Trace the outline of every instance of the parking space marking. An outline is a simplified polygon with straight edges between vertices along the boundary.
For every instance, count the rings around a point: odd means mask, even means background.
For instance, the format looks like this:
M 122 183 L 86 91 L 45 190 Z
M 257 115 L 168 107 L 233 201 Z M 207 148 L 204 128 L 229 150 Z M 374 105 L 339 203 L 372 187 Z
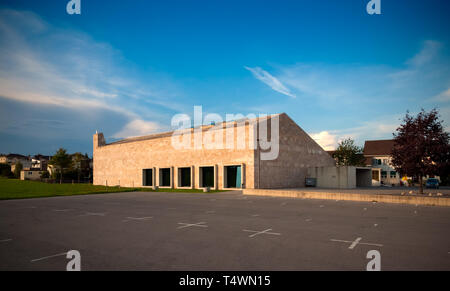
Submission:
M 67 255 L 67 252 L 63 253 L 62 253 L 54 255 L 44 257 L 36 259 L 29 261 L 32 263 L 48 259 L 61 256 Z
M 263 231 L 259 231 L 249 230 L 244 229 L 243 231 L 245 232 L 249 232 L 254 234 L 248 236 L 251 238 L 252 238 L 258 235 L 266 234 L 269 235 L 275 235 L 279 236 L 282 234 L 278 233 L 269 232 L 273 229 L 267 229 Z
M 309 218 L 304 221 L 308 222 L 312 221 L 312 218 Z
M 57 212 L 66 212 L 74 210 L 72 209 L 55 209 L 52 211 Z
M 137 221 L 144 221 L 154 218 L 152 217 L 143 217 L 139 218 L 133 217 L 127 217 L 126 219 L 121 222 Z
M 253 214 L 252 217 L 259 217 L 261 215 L 257 214 Z
M 331 241 L 335 242 L 350 243 L 349 249 L 354 249 L 358 244 L 365 245 L 376 246 L 380 247 L 384 246 L 382 244 L 370 243 L 364 243 L 360 242 L 362 239 L 360 236 L 353 241 L 340 240 L 336 239 L 331 239 Z
M 2 239 L 4 240 L 0 240 L 0 243 L 3 243 L 12 241 L 12 239 Z
M 176 229 L 180 229 L 192 227 L 202 227 L 207 228 L 206 222 L 201 222 L 197 223 L 177 223 L 180 225 L 182 225 Z
M 106 213 L 94 213 L 88 212 L 86 213 L 78 216 L 102 216 L 102 217 L 106 216 Z

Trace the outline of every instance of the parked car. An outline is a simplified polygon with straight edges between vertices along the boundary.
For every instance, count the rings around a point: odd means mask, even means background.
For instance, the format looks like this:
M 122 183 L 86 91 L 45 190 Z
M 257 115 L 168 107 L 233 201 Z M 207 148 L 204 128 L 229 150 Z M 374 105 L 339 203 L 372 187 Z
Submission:
M 427 178 L 426 184 L 426 188 L 432 188 L 439 189 L 439 180 L 435 178 L 429 178 L 428 180 Z

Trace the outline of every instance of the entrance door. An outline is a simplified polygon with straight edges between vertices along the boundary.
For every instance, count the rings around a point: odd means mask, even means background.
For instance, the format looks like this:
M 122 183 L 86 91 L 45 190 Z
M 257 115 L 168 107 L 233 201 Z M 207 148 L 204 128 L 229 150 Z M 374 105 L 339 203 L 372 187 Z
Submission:
M 241 166 L 227 166 L 225 167 L 226 175 L 226 183 L 225 187 L 228 188 L 241 188 L 242 186 L 241 175 L 242 171 Z

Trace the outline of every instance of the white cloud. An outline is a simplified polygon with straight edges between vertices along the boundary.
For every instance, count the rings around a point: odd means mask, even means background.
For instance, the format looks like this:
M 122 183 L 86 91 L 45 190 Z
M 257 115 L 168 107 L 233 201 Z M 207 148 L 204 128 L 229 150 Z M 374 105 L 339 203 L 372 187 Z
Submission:
M 420 52 L 415 55 L 414 57 L 409 60 L 408 60 L 407 64 L 409 64 L 415 66 L 422 66 L 428 63 L 434 59 L 438 54 L 439 51 L 442 46 L 443 45 L 439 42 L 431 40 L 426 40 L 428 41 L 425 41 L 422 48 Z
M 148 135 L 154 133 L 158 131 L 162 128 L 158 123 L 141 120 L 136 119 L 130 122 L 121 130 L 112 136 L 114 138 L 126 138 L 140 136 Z
M 253 68 L 247 67 L 244 68 L 248 70 L 253 74 L 253 76 L 270 87 L 274 90 L 280 93 L 290 97 L 295 98 L 296 96 L 276 78 L 266 71 L 258 67 Z
M 321 131 L 323 132 L 310 134 L 311 138 L 313 138 L 324 150 L 328 151 L 335 150 L 337 146 L 338 142 L 338 136 L 327 131 Z
M 450 102 L 450 88 L 445 91 L 439 94 L 433 98 L 434 101 L 441 102 Z
M 169 79 L 156 76 L 136 77 L 131 64 L 122 58 L 121 54 L 108 44 L 98 42 L 82 32 L 60 29 L 51 25 L 32 12 L 0 9 L 0 97 L 21 102 L 61 107 L 75 111 L 84 116 L 95 116 L 98 111 L 103 110 L 112 111 L 123 116 L 131 122 L 124 129 L 132 130 L 128 126 L 134 125 L 146 132 L 152 122 L 145 119 L 160 120 L 166 117 L 159 109 L 172 110 L 183 107 L 174 100 L 177 95 L 173 90 Z M 142 106 L 144 101 L 149 106 Z

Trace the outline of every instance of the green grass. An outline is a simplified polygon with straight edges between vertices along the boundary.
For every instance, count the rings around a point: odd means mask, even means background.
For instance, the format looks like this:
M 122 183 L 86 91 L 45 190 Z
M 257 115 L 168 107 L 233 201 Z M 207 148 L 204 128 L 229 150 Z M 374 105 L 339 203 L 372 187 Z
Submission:
M 116 193 L 121 192 L 156 192 L 146 188 L 134 188 L 114 187 L 96 186 L 89 184 L 49 184 L 41 182 L 29 181 L 23 181 L 19 180 L 2 178 L 0 176 L 0 200 L 19 199 L 34 198 L 79 195 Z M 198 193 L 202 193 L 202 190 L 192 189 L 159 189 L 158 192 Z M 209 193 L 219 192 L 223 192 L 221 191 L 212 191 Z

